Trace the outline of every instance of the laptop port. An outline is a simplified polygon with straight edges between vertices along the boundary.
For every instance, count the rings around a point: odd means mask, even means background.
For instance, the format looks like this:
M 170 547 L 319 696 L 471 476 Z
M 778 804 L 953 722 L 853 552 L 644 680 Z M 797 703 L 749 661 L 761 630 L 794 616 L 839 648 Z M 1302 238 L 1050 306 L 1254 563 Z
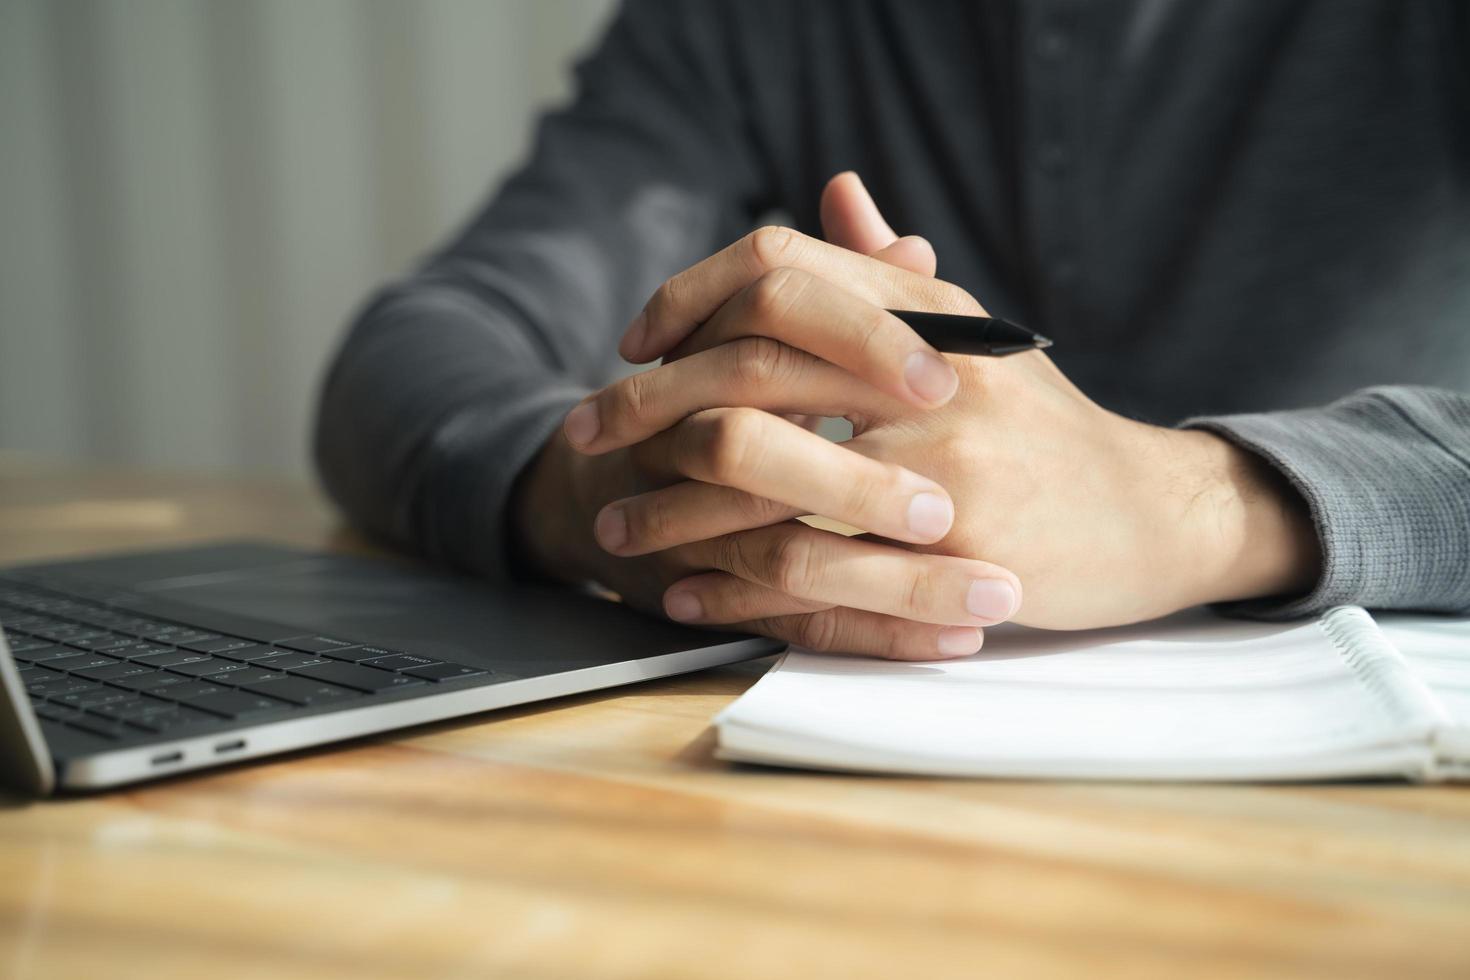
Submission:
M 218 754 L 224 754 L 242 750 L 246 747 L 246 742 L 243 738 L 219 743 L 214 746 L 214 751 Z
M 151 764 L 157 766 L 170 764 L 179 762 L 183 760 L 184 754 L 182 751 L 172 751 L 152 757 Z

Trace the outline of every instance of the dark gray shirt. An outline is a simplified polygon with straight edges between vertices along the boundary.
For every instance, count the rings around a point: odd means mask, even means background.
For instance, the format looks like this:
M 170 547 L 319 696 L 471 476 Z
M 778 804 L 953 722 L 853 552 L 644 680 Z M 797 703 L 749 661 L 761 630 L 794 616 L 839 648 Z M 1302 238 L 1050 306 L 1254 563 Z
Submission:
M 356 522 L 445 563 L 492 577 L 509 573 L 503 514 L 515 479 L 575 401 L 613 375 L 619 334 L 659 282 L 741 235 L 759 215 L 781 209 L 806 233 L 820 234 L 816 203 L 827 178 L 857 169 L 895 228 L 933 241 L 943 277 L 966 287 L 990 309 L 1055 337 L 1057 364 L 1103 406 L 1157 423 L 1203 425 L 1266 457 L 1308 500 L 1324 549 L 1323 577 L 1308 597 L 1240 606 L 1262 616 L 1306 613 L 1340 602 L 1429 609 L 1470 609 L 1470 3 L 1453 0 L 1234 0 L 1206 5 L 1159 0 L 960 2 L 897 0 L 651 0 L 629 3 L 580 72 L 575 102 L 543 120 L 531 159 L 449 245 L 365 307 L 337 355 L 323 392 L 317 435 L 318 464 L 329 491 Z

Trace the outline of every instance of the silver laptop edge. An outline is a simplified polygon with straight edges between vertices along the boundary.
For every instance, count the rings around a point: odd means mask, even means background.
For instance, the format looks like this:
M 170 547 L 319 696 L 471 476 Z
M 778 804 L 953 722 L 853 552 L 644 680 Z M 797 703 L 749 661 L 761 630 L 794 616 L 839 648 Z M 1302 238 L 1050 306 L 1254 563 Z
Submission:
M 0 706 L 0 772 L 5 784 L 37 796 L 49 795 L 55 789 L 55 767 L 3 633 L 0 629 L 0 686 L 3 690 L 4 699 Z
M 758 638 L 523 679 L 414 697 L 394 702 L 236 728 L 203 736 L 158 742 L 88 755 L 68 762 L 58 775 L 5 640 L 0 632 L 0 674 L 6 698 L 0 709 L 0 765 L 7 784 L 43 797 L 59 788 L 80 790 L 104 788 L 237 762 L 517 705 L 623 685 L 743 661 L 769 652 L 770 640 Z

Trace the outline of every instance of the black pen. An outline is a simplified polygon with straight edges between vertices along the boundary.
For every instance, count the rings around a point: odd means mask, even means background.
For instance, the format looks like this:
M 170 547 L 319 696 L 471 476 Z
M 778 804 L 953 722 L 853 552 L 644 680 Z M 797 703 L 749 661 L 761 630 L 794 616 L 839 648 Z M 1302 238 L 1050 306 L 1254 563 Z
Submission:
M 896 317 L 915 330 L 918 335 L 937 350 L 952 353 L 998 357 L 1025 351 L 1049 348 L 1053 340 L 1004 319 L 982 316 L 965 316 L 903 310 L 888 310 Z

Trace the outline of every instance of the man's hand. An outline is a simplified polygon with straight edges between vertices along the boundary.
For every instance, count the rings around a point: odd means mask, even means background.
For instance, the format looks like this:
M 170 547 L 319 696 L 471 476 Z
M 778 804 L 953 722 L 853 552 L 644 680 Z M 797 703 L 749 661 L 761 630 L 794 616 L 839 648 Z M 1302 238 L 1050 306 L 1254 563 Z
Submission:
M 953 522 L 953 502 L 942 486 L 910 468 L 887 464 L 822 439 L 781 415 L 851 415 L 855 404 L 877 412 L 930 409 L 952 397 L 959 381 L 955 369 L 884 307 L 972 313 L 979 305 L 959 288 L 932 279 L 932 250 L 918 240 L 901 240 L 886 254 L 868 257 L 776 227 L 759 231 L 664 284 L 629 332 L 622 349 L 632 360 L 648 359 L 643 344 L 665 348 L 690 338 L 683 355 L 660 368 L 621 381 L 580 404 L 528 473 L 516 498 L 524 549 L 535 566 L 564 578 L 596 578 L 641 608 L 656 606 L 684 621 L 730 623 L 814 648 L 922 659 L 973 653 L 981 644 L 980 628 L 1007 618 L 1020 604 L 1016 576 L 979 558 L 915 553 L 893 543 L 934 544 L 944 537 Z M 736 596 L 707 608 L 688 590 L 663 593 L 666 585 L 700 571 L 704 581 L 738 580 L 747 586 Z M 789 519 L 816 512 L 882 535 L 885 541 L 851 539 Z M 590 541 L 593 512 L 599 550 Z
M 1021 622 L 1055 628 L 1081 628 L 1145 620 L 1192 604 L 1302 591 L 1317 573 L 1317 546 L 1303 504 L 1269 467 L 1214 435 L 1146 426 L 1103 410 L 1085 397 L 1039 352 L 999 360 L 951 357 L 960 379 L 958 394 L 941 409 L 896 381 L 895 365 L 910 337 L 881 307 L 906 305 L 874 282 L 839 278 L 849 270 L 812 240 L 779 238 L 780 257 L 796 259 L 730 299 L 723 269 L 694 269 L 669 283 L 625 338 L 624 353 L 643 361 L 668 353 L 674 362 L 614 386 L 585 403 L 567 426 L 586 453 L 660 444 L 681 427 L 717 424 L 737 433 L 743 452 L 718 470 L 677 470 L 692 481 L 619 501 L 598 516 L 599 539 L 613 554 L 638 555 L 687 546 L 706 551 L 738 509 L 728 507 L 728 489 L 766 468 L 767 480 L 750 482 L 751 491 L 790 506 L 762 512 L 770 520 L 811 512 L 832 516 L 925 553 L 1000 562 L 1027 583 L 1027 605 L 1010 613 Z M 777 579 L 730 561 L 678 583 L 665 595 L 665 609 L 676 618 L 706 623 L 742 622 L 780 593 L 871 608 L 885 592 L 890 616 L 938 617 L 947 583 L 896 559 L 892 543 L 806 536 L 797 563 Z M 892 482 L 865 483 L 861 469 L 826 449 L 777 434 L 774 419 L 710 407 L 738 405 L 845 416 L 854 423 L 855 439 L 839 448 L 934 478 L 954 496 L 958 519 L 941 542 L 893 532 L 893 507 L 873 509 L 872 500 L 892 498 Z M 978 303 L 936 281 L 921 308 L 979 314 Z M 969 607 L 983 605 L 985 584 Z

